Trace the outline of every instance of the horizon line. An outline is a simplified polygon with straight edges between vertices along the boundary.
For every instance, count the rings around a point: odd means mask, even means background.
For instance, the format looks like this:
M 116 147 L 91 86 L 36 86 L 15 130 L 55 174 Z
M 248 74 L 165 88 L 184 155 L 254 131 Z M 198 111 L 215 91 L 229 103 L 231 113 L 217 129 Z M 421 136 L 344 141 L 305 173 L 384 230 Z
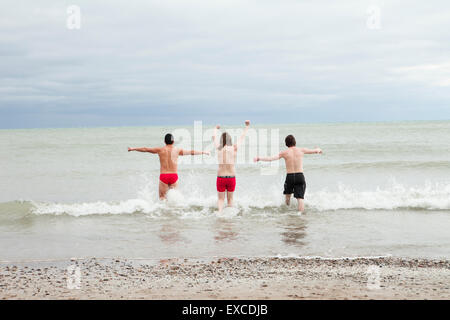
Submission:
M 311 121 L 303 122 L 275 122 L 271 123 L 267 122 L 259 122 L 255 124 L 251 122 L 251 125 L 255 126 L 264 125 L 282 125 L 280 126 L 302 124 L 306 125 L 321 124 L 348 124 L 365 123 L 369 124 L 384 123 L 403 123 L 426 122 L 446 122 L 450 121 L 450 119 L 430 119 L 426 120 L 364 120 L 342 121 L 319 121 L 315 122 Z M 89 129 L 112 128 L 134 128 L 157 127 L 166 127 L 166 125 L 147 124 L 149 125 L 121 125 L 109 126 L 105 125 L 81 126 L 69 126 L 59 127 L 55 126 L 43 127 L 28 127 L 6 128 L 0 128 L 0 130 L 32 130 L 43 129 L 41 130 L 50 129 Z M 212 127 L 218 123 L 213 123 L 209 121 L 205 122 L 201 120 L 194 120 L 190 126 L 194 124 L 194 122 L 198 121 L 202 121 L 202 123 Z M 240 125 L 240 123 L 227 123 L 219 123 L 221 125 L 236 126 Z M 177 124 L 169 126 L 173 127 L 180 127 L 187 126 L 187 124 Z M 241 121 L 244 122 L 245 120 Z

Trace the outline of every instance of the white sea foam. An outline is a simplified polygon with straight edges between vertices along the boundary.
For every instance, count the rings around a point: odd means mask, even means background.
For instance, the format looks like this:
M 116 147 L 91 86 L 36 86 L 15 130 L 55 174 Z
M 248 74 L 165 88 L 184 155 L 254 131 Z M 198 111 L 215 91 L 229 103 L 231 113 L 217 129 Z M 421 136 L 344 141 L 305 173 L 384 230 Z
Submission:
M 36 214 L 66 214 L 74 216 L 78 216 L 94 214 L 130 214 L 138 212 L 149 213 L 158 213 L 157 209 L 162 207 L 162 205 L 155 202 L 150 202 L 143 199 L 131 199 L 126 201 L 114 202 L 102 202 L 104 201 L 81 203 L 66 204 L 58 203 L 33 203 L 34 205 L 32 212 Z
M 222 218 L 232 218 L 237 216 L 240 212 L 239 208 L 233 207 L 226 207 L 220 212 L 215 212 L 215 215 Z
M 308 195 L 307 205 L 311 208 L 320 211 L 324 211 L 344 209 L 362 209 L 371 210 L 382 209 L 386 210 L 405 209 L 444 210 L 450 209 L 450 185 L 434 184 L 426 184 L 422 187 L 408 187 L 394 182 L 389 188 L 384 189 L 378 188 L 372 191 L 359 191 L 347 186 L 340 185 L 338 191 L 332 192 L 325 189 Z
M 308 192 L 306 196 L 306 204 L 307 210 L 320 212 L 351 209 L 376 210 L 394 210 L 398 209 L 413 210 L 450 210 L 450 185 L 428 184 L 422 187 L 406 187 L 400 184 L 394 184 L 390 187 L 385 189 L 378 188 L 374 190 L 361 191 L 342 185 L 335 191 L 324 190 Z M 146 187 L 138 193 L 138 198 L 112 202 L 103 201 L 76 203 L 33 203 L 32 212 L 36 214 L 65 214 L 75 216 L 98 214 L 123 214 L 142 213 L 157 217 L 166 212 L 171 212 L 184 217 L 203 217 L 214 212 L 217 200 L 215 194 L 207 195 L 194 191 L 188 194 L 184 194 L 179 190 L 170 190 L 166 201 L 159 201 L 155 191 L 151 191 Z M 242 211 L 249 215 L 253 212 L 273 212 L 281 210 L 283 202 L 282 196 L 274 190 L 269 189 L 266 194 L 256 193 L 239 195 L 235 200 L 236 208 L 227 208 L 219 215 L 228 218 L 238 216 Z

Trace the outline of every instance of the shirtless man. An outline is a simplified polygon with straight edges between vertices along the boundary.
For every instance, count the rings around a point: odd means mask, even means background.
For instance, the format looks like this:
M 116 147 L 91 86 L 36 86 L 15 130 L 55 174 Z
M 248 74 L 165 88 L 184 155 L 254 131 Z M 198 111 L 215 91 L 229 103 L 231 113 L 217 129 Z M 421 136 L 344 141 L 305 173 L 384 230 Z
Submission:
M 169 133 L 165 135 L 165 147 L 147 148 L 128 148 L 128 152 L 133 151 L 143 152 L 147 152 L 155 154 L 158 154 L 160 162 L 159 196 L 161 200 L 165 198 L 168 190 L 176 187 L 178 178 L 177 171 L 177 166 L 178 156 L 193 155 L 198 155 L 205 154 L 209 155 L 209 152 L 198 151 L 192 150 L 184 150 L 173 146 L 174 139 L 172 134 Z
M 286 204 L 289 205 L 292 193 L 293 193 L 298 202 L 298 211 L 304 211 L 304 195 L 306 187 L 305 179 L 303 173 L 303 158 L 304 154 L 318 154 L 323 152 L 320 148 L 313 149 L 301 148 L 296 147 L 296 141 L 293 135 L 289 135 L 285 138 L 285 142 L 288 149 L 281 152 L 278 155 L 270 157 L 258 157 L 254 158 L 254 162 L 261 161 L 271 161 L 278 160 L 282 158 L 285 160 L 287 174 L 284 186 L 284 191 Z
M 217 125 L 214 130 L 213 138 L 215 146 L 218 151 L 218 164 L 219 162 L 216 184 L 218 195 L 218 211 L 221 212 L 224 205 L 225 194 L 226 192 L 228 206 L 233 206 L 233 196 L 236 184 L 235 171 L 235 162 L 238 148 L 244 140 L 249 128 L 250 120 L 245 120 L 245 128 L 237 143 L 233 145 L 231 137 L 226 131 L 220 136 L 220 143 L 217 139 L 217 130 L 220 129 L 220 125 Z

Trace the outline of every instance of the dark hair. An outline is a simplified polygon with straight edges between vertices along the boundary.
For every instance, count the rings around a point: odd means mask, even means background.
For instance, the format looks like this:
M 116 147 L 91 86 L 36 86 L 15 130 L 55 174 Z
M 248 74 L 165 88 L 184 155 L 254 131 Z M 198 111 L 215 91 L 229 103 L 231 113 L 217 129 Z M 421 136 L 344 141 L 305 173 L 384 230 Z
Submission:
M 292 135 L 288 135 L 285 139 L 285 143 L 287 147 L 291 147 L 296 145 L 296 141 L 294 136 Z
M 168 133 L 167 135 L 166 133 L 164 140 L 167 145 L 170 145 L 174 143 L 174 138 L 172 134 Z
M 221 149 L 226 145 L 232 146 L 232 140 L 230 135 L 226 132 L 225 132 L 223 133 L 222 134 L 220 140 L 219 148 Z

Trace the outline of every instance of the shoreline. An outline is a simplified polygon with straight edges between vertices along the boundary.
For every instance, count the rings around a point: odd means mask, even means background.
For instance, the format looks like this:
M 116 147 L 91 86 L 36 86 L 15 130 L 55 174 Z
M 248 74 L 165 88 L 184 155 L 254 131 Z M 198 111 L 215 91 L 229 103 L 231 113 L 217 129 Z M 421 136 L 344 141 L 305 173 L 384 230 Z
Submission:
M 424 120 L 420 119 L 408 120 L 361 120 L 341 121 L 343 120 L 335 121 L 317 121 L 295 122 L 276 122 L 278 123 L 260 122 L 252 126 L 261 127 L 275 125 L 281 126 L 304 125 L 337 125 L 341 124 L 345 125 L 350 124 L 394 124 L 425 123 L 429 122 L 434 123 L 443 123 L 450 122 L 450 119 L 432 119 Z M 135 128 L 139 129 L 144 128 L 167 128 L 165 126 L 154 124 L 147 124 L 143 125 L 118 125 L 108 126 L 102 125 L 80 126 L 72 126 L 60 127 L 56 126 L 40 127 L 20 127 L 0 128 L 0 130 L 42 130 L 40 129 L 48 130 L 71 129 L 107 129 L 130 128 Z M 183 128 L 192 126 L 195 120 L 182 124 L 176 124 L 170 126 L 173 128 Z M 217 123 L 213 121 L 207 121 L 201 124 L 206 127 L 214 127 Z M 234 123 L 224 123 L 223 125 L 231 127 L 236 127 L 241 125 L 239 121 Z
M 450 299 L 450 260 L 413 259 L 392 257 L 323 259 L 319 258 L 222 258 L 209 260 L 187 259 L 164 259 L 152 262 L 145 260 L 114 258 L 103 259 L 89 258 L 88 259 L 39 262 L 0 263 L 0 299 L 179 299 L 183 300 L 200 299 L 380 299 Z

